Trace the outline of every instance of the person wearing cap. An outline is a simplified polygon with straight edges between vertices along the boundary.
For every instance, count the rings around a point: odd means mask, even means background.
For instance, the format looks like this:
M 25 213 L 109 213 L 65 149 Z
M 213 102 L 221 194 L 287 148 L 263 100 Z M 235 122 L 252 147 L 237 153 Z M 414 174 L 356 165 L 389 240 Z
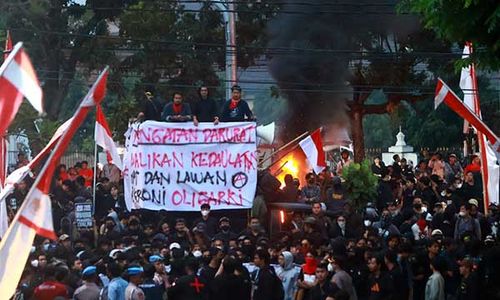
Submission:
M 141 266 L 132 265 L 127 268 L 126 273 L 129 279 L 129 283 L 125 291 L 125 300 L 144 300 L 145 296 L 143 291 L 138 285 L 142 283 L 142 278 L 144 270 Z
M 468 203 L 471 205 L 471 209 L 470 213 L 471 217 L 475 219 L 479 222 L 481 230 L 482 236 L 485 236 L 491 233 L 491 227 L 488 222 L 484 214 L 479 211 L 479 201 L 475 199 L 469 199 Z
M 210 215 L 211 209 L 210 205 L 207 203 L 205 203 L 201 205 L 200 209 L 201 217 L 197 218 L 193 223 L 193 230 L 195 229 L 198 224 L 202 223 L 205 225 L 204 232 L 209 238 L 212 238 L 216 233 L 218 224 L 216 218 L 215 218 Z
M 450 184 L 453 183 L 454 179 L 462 174 L 463 174 L 463 169 L 461 165 L 458 161 L 458 159 L 456 155 L 452 153 L 453 154 L 449 154 L 447 163 L 445 161 L 444 170 L 445 178 L 446 182 Z
M 231 227 L 230 220 L 228 217 L 221 217 L 219 221 L 219 229 L 220 231 L 215 235 L 213 239 L 219 239 L 223 241 L 225 246 L 227 246 L 230 240 L 239 238 L 237 234 L 231 231 Z
M 154 280 L 154 277 L 156 273 L 155 266 L 151 264 L 146 264 L 144 267 L 144 274 L 143 272 L 144 279 L 142 283 L 138 285 L 143 291 L 145 295 L 145 299 L 149 300 L 150 299 L 164 299 L 164 297 L 166 290 L 165 286 L 157 284 Z
M 73 300 L 99 300 L 100 291 L 100 287 L 96 284 L 97 280 L 97 268 L 94 266 L 88 266 L 82 271 L 82 275 L 83 285 L 76 289 L 73 296 Z
M 158 255 L 151 255 L 148 260 L 150 264 L 154 266 L 155 271 L 154 275 L 153 280 L 156 284 L 162 286 L 166 289 L 170 287 L 170 284 L 168 280 L 168 275 L 167 275 L 163 257 L 162 257 Z
M 221 122 L 235 122 L 252 121 L 254 120 L 254 116 L 252 112 L 249 107 L 248 103 L 244 100 L 241 99 L 241 94 L 242 90 L 240 86 L 235 85 L 231 88 L 232 94 L 232 98 L 224 103 L 222 110 L 221 117 Z
M 161 117 L 162 120 L 168 122 L 187 122 L 192 120 L 192 115 L 191 108 L 189 103 L 183 103 L 183 97 L 182 93 L 178 92 L 174 92 L 172 95 L 172 102 L 167 103 L 164 107 Z
M 193 110 L 193 122 L 196 127 L 199 122 L 213 122 L 215 126 L 219 123 L 219 119 L 217 105 L 213 99 L 209 97 L 209 91 L 207 86 L 203 85 L 198 89 L 199 100 L 194 103 Z
M 72 247 L 72 243 L 69 235 L 67 234 L 62 234 L 58 239 L 58 244 L 54 252 L 54 256 L 65 260 L 68 261 L 72 260 L 74 257 L 74 255 Z
M 465 234 L 471 234 L 476 240 L 481 240 L 481 228 L 478 220 L 473 218 L 470 214 L 472 206 L 469 202 L 467 204 L 460 206 L 459 216 L 457 219 L 455 226 L 454 237 L 456 239 L 462 239 Z

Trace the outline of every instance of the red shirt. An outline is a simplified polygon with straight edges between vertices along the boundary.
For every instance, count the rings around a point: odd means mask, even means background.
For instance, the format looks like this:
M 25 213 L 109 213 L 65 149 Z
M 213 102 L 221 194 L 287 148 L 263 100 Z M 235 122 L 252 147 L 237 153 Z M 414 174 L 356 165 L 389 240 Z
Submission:
M 81 176 L 85 178 L 85 186 L 88 187 L 92 186 L 93 180 L 93 170 L 89 168 L 85 169 L 80 169 L 79 174 Z
M 34 292 L 34 298 L 38 300 L 52 300 L 57 297 L 64 297 L 65 299 L 69 299 L 68 291 L 67 290 L 65 285 L 59 282 L 55 281 L 46 281 L 41 284 L 37 286 Z

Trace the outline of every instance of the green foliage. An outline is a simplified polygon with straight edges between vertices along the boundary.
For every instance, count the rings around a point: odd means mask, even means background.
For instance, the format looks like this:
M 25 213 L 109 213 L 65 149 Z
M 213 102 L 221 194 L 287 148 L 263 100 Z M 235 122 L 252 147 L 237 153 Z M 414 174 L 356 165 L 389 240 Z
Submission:
M 372 201 L 376 197 L 377 193 L 378 178 L 373 173 L 371 169 L 371 164 L 369 160 L 365 160 L 361 163 L 352 163 L 343 169 L 342 176 L 345 180 L 344 185 L 348 193 L 348 195 L 354 208 L 359 209 L 365 206 L 367 202 Z
M 426 27 L 435 31 L 440 37 L 452 42 L 456 42 L 462 45 L 467 41 L 472 42 L 477 50 L 470 60 L 461 61 L 458 67 L 471 62 L 476 62 L 478 66 L 485 69 L 498 70 L 500 66 L 500 6 L 497 1 L 463 0 L 403 0 L 400 10 L 404 12 L 408 11 L 420 14 Z

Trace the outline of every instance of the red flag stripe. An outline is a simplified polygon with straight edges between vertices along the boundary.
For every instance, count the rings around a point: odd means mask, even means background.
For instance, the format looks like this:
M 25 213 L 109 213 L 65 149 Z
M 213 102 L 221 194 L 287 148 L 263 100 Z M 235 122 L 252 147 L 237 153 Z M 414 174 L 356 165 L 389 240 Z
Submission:
M 86 116 L 90 109 L 90 107 L 81 107 L 77 112 L 72 121 L 70 126 L 65 132 L 58 143 L 51 155 L 50 159 L 52 163 L 50 163 L 44 173 L 47 176 L 44 176 L 37 186 L 38 189 L 45 193 L 49 194 L 52 179 L 52 175 L 53 175 L 57 166 L 55 162 L 58 162 L 64 153 L 72 138 L 75 133 L 78 129 L 80 125 L 84 120 Z
M 17 88 L 9 81 L 5 77 L 0 76 L 0 114 L 1 118 L 0 125 L 0 136 L 3 137 L 7 131 L 8 127 L 14 118 L 22 102 L 23 98 L 22 94 L 18 92 Z
M 321 129 L 316 129 L 311 135 L 311 137 L 318 151 L 318 156 L 316 164 L 322 167 L 326 167 L 326 157 L 323 149 L 323 145 L 321 137 Z
M 25 217 L 21 215 L 19 218 L 19 222 L 30 228 L 31 228 L 37 232 L 37 234 L 53 240 L 57 240 L 57 236 L 53 230 L 48 230 L 37 225 Z
M 464 105 L 462 101 L 456 95 L 441 79 L 438 79 L 438 86 L 442 86 L 436 96 L 436 100 L 440 100 L 437 98 L 442 97 L 442 101 L 444 101 L 449 107 L 463 118 L 468 121 L 478 130 L 485 134 L 491 144 L 493 145 L 499 140 L 496 136 L 469 108 Z
M 102 109 L 101 105 L 97 105 L 96 110 L 96 122 L 100 124 L 105 131 L 108 136 L 112 136 L 112 134 L 110 130 L 104 114 L 102 110 Z
M 42 95 L 43 93 L 30 60 L 22 48 L 15 56 L 13 61 L 7 66 L 2 76 L 11 82 L 17 89 L 21 93 L 26 97 L 37 111 L 43 112 L 42 101 Z

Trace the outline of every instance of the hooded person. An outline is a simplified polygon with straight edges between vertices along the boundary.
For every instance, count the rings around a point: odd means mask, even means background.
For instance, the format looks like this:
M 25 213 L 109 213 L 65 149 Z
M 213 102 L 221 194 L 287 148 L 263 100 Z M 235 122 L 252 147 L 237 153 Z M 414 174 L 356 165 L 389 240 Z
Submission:
M 283 251 L 281 255 L 279 256 L 278 261 L 280 266 L 276 272 L 278 276 L 281 280 L 283 285 L 284 293 L 284 300 L 293 300 L 297 289 L 296 283 L 300 273 L 301 268 L 293 263 L 294 258 L 292 253 L 288 251 Z

